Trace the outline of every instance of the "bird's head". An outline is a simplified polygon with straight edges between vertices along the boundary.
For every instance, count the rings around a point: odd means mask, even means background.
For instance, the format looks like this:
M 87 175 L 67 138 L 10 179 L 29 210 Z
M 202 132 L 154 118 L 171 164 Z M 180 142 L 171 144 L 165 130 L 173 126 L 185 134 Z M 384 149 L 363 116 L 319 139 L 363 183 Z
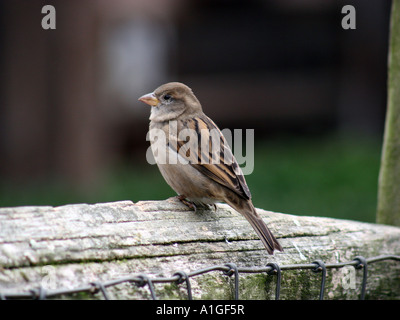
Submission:
M 171 82 L 158 87 L 154 92 L 141 96 L 138 100 L 152 106 L 150 120 L 160 122 L 176 119 L 195 116 L 203 111 L 200 103 L 189 87 L 182 83 L 176 82 Z

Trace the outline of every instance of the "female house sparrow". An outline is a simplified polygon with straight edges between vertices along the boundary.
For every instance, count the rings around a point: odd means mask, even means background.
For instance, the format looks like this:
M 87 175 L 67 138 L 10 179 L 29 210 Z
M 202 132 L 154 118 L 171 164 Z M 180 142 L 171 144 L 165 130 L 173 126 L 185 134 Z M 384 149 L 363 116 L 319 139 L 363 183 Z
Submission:
M 251 201 L 251 194 L 244 178 L 243 174 L 221 132 L 212 120 L 204 114 L 200 103 L 188 86 L 177 82 L 171 82 L 158 87 L 154 92 L 141 96 L 139 100 L 151 106 L 150 125 L 150 138 L 153 153 L 160 171 L 166 181 L 179 196 L 178 197 L 181 201 L 192 208 L 196 208 L 196 205 L 205 206 L 221 201 L 226 203 L 243 215 L 252 226 L 262 241 L 269 254 L 273 254 L 274 250 L 284 251 L 281 246 L 257 212 Z

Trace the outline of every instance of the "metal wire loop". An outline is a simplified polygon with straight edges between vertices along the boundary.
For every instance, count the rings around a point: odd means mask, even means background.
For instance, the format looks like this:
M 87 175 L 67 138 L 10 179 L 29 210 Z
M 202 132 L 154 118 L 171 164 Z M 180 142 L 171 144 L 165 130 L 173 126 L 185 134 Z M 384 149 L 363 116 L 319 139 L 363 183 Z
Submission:
M 36 289 L 32 289 L 28 291 L 31 293 L 33 301 L 34 300 L 45 300 L 46 298 L 46 290 L 42 287 L 40 287 Z
M 110 298 L 106 289 L 103 283 L 99 281 L 94 281 L 96 282 L 91 282 L 90 285 L 92 286 L 91 293 L 93 294 L 97 294 L 95 293 L 101 292 L 105 300 L 110 300 Z
M 189 277 L 186 272 L 182 271 L 179 271 L 175 273 L 174 272 L 173 276 L 177 276 L 179 277 L 177 281 L 176 282 L 178 285 L 184 283 L 182 282 L 186 282 L 186 285 L 188 297 L 189 300 L 192 300 L 191 284 L 190 283 Z
M 235 280 L 234 285 L 235 283 L 234 292 L 235 292 L 234 297 L 235 300 L 239 300 L 239 273 L 237 265 L 233 263 L 228 263 L 224 265 L 227 267 L 229 267 L 229 270 L 224 272 L 225 275 L 230 276 L 235 275 Z
M 270 275 L 276 275 L 277 277 L 276 289 L 275 294 L 275 300 L 279 300 L 280 295 L 281 279 L 281 270 L 280 266 L 276 263 L 274 262 L 270 262 L 272 263 L 268 263 L 267 266 L 271 267 L 271 270 L 267 271 L 267 274 Z
M 322 272 L 321 281 L 320 293 L 319 298 L 321 300 L 323 300 L 324 296 L 325 285 L 326 279 L 326 267 L 324 262 L 320 260 L 317 260 L 312 263 L 316 265 L 316 266 L 312 271 L 316 273 L 321 272 Z
M 150 293 L 153 300 L 155 300 L 157 299 L 155 293 L 154 287 L 152 282 L 148 276 L 143 274 L 138 276 L 140 279 L 137 283 L 138 287 L 143 287 L 147 284 L 149 288 Z
M 364 257 L 360 256 L 358 256 L 354 258 L 354 261 L 357 261 L 357 264 L 355 265 L 355 269 L 363 269 L 363 277 L 361 291 L 360 299 L 363 300 L 365 299 L 366 287 L 368 270 L 368 266 L 367 261 Z

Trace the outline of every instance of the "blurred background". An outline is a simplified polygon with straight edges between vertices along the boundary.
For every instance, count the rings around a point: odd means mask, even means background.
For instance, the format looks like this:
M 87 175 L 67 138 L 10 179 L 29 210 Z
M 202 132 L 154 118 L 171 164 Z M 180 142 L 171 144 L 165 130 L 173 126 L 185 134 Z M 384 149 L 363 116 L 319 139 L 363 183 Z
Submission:
M 157 200 L 176 195 L 164 181 L 157 168 L 146 162 L 149 107 L 137 101 L 138 97 L 169 81 L 180 81 L 190 86 L 202 103 L 204 111 L 223 129 L 255 129 L 255 165 L 253 173 L 246 177 L 256 206 L 273 211 L 371 221 L 375 220 L 377 186 L 386 102 L 387 54 L 391 2 L 380 0 L 149 0 L 1 0 L 0 5 L 0 206 L 53 205 L 81 202 L 91 203 L 121 200 Z M 356 30 L 344 30 L 341 25 L 343 6 L 351 4 L 356 8 Z M 56 8 L 56 30 L 42 29 L 42 7 L 49 4 Z

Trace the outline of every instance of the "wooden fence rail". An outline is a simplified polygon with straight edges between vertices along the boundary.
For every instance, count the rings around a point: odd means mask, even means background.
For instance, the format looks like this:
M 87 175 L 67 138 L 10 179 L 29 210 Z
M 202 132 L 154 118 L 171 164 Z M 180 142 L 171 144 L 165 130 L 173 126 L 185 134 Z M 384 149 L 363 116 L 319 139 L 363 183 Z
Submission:
M 73 289 L 95 282 L 102 282 L 145 273 L 150 278 L 170 277 L 180 270 L 188 273 L 210 266 L 231 263 L 242 269 L 264 267 L 273 262 L 282 267 L 280 293 L 280 299 L 317 299 L 320 293 L 321 275 L 312 273 L 309 269 L 291 270 L 282 266 L 297 264 L 310 264 L 317 260 L 330 264 L 352 261 L 356 256 L 369 257 L 400 254 L 400 228 L 389 226 L 328 218 L 300 216 L 258 210 L 285 249 L 270 257 L 250 226 L 241 215 L 226 205 L 219 203 L 217 210 L 191 211 L 172 198 L 165 201 L 146 201 L 135 203 L 128 201 L 93 204 L 74 204 L 57 207 L 43 206 L 0 208 L 0 294 L 5 298 L 15 293 L 29 293 L 33 289 L 41 287 L 48 292 L 62 288 Z M 383 261 L 368 265 L 368 275 L 365 298 L 400 299 L 400 263 L 396 261 Z M 327 269 L 324 293 L 324 299 L 359 299 L 361 291 L 362 276 L 352 265 Z M 228 277 L 220 272 L 209 272 L 190 279 L 191 291 L 194 299 L 231 299 L 235 297 L 235 277 Z M 238 286 L 239 299 L 274 299 L 276 292 L 276 278 L 267 273 L 240 272 Z M 148 287 L 139 288 L 128 282 L 108 288 L 108 295 L 114 299 L 144 299 L 151 298 Z M 157 299 L 188 299 L 185 284 L 181 285 L 166 282 L 153 284 Z M 91 294 L 62 295 L 57 298 L 93 298 Z

